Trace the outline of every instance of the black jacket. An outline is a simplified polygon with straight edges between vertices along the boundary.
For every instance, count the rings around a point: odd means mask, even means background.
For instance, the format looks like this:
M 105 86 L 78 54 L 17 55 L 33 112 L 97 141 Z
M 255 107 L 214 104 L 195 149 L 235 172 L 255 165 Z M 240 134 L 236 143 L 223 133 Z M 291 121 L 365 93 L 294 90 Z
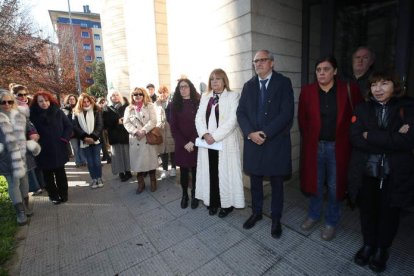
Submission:
M 376 109 L 379 104 L 372 99 L 356 107 L 351 128 L 351 141 L 353 148 L 349 174 L 349 193 L 352 199 L 356 197 L 362 184 L 362 179 L 367 159 L 369 154 L 386 154 L 389 161 L 390 169 L 389 182 L 391 186 L 391 206 L 404 207 L 408 206 L 414 202 L 414 156 L 413 152 L 414 146 L 414 100 L 405 96 L 404 98 L 393 98 L 387 103 L 389 115 L 388 124 L 385 129 L 381 129 L 378 125 L 376 113 Z M 406 134 L 402 134 L 398 132 L 403 124 L 409 124 L 410 128 Z M 368 134 L 367 139 L 364 139 L 362 133 L 366 131 Z
M 78 116 L 75 115 L 73 123 L 74 133 L 75 131 L 75 136 L 79 139 L 83 141 L 85 137 L 89 137 L 94 139 L 94 141 L 98 141 L 100 138 L 102 133 L 103 127 L 102 112 L 98 110 L 94 109 L 94 129 L 92 133 L 91 134 L 87 134 L 81 127 L 78 120 Z M 83 114 L 79 115 L 83 117 Z
M 129 105 L 125 103 L 125 104 L 119 107 L 118 109 L 113 106 L 107 106 L 103 112 L 103 116 L 104 128 L 107 129 L 108 133 L 109 144 L 113 145 L 116 144 L 129 144 L 129 135 L 125 128 L 123 124 L 118 123 L 120 118 L 123 118 L 125 109 Z

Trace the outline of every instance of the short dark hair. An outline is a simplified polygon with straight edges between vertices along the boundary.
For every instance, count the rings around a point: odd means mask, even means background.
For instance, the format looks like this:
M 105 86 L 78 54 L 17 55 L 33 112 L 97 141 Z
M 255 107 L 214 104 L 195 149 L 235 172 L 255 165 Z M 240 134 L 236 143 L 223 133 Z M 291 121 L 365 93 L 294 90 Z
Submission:
M 370 76 L 368 80 L 368 86 L 369 92 L 368 90 L 367 97 L 369 98 L 372 96 L 371 87 L 372 84 L 382 80 L 390 81 L 393 82 L 394 88 L 394 90 L 392 94 L 393 97 L 401 97 L 405 95 L 405 90 L 402 85 L 400 79 L 394 71 L 388 70 L 378 70 L 373 72 Z
M 155 88 L 154 84 L 151 83 L 147 84 L 146 89 L 147 87 L 147 89 L 151 87 L 151 88 Z
M 316 69 L 319 64 L 323 62 L 329 62 L 335 70 L 336 68 L 337 70 L 337 61 L 335 57 L 331 55 L 329 55 L 327 56 L 321 57 L 316 61 L 315 66 L 314 68 Z

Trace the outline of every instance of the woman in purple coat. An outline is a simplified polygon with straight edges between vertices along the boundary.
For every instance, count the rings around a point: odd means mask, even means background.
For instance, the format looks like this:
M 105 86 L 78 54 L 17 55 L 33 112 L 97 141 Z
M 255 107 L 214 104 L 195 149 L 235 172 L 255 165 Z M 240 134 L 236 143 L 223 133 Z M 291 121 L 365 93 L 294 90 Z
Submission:
M 194 209 L 198 207 L 198 199 L 195 198 L 196 172 L 197 158 L 197 149 L 195 146 L 195 140 L 198 136 L 195 124 L 195 118 L 199 104 L 200 97 L 191 81 L 187 79 L 179 79 L 172 101 L 171 114 L 171 120 L 170 125 L 172 135 L 175 141 L 175 159 L 176 165 L 180 166 L 180 181 L 183 192 L 181 203 L 181 208 L 187 208 L 189 199 L 188 192 L 188 182 L 190 169 L 192 175 L 191 208 Z

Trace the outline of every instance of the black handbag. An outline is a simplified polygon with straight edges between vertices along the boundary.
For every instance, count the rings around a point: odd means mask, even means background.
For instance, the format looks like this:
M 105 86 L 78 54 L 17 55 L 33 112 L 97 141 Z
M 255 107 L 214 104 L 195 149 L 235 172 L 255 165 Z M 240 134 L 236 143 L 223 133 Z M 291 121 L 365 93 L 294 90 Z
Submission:
M 365 175 L 372 177 L 378 178 L 379 179 L 383 179 L 390 174 L 390 169 L 388 161 L 384 154 L 370 154 L 366 163 L 365 170 Z

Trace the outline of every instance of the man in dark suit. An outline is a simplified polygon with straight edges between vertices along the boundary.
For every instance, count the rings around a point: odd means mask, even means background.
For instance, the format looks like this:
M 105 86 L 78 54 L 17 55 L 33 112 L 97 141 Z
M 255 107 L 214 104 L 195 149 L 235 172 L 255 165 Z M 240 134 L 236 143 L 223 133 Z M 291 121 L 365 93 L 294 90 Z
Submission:
M 263 177 L 267 175 L 270 179 L 272 190 L 272 197 L 271 210 L 272 222 L 271 235 L 275 238 L 280 238 L 282 231 L 280 221 L 283 208 L 283 179 L 291 173 L 291 141 L 290 134 L 294 113 L 294 96 L 290 79 L 274 71 L 274 57 L 268 50 L 259 50 L 255 56 L 253 62 L 257 75 L 244 84 L 237 112 L 237 119 L 244 136 L 244 172 L 250 175 L 252 202 L 252 214 L 243 226 L 246 230 L 252 228 L 256 222 L 262 219 L 263 195 Z

